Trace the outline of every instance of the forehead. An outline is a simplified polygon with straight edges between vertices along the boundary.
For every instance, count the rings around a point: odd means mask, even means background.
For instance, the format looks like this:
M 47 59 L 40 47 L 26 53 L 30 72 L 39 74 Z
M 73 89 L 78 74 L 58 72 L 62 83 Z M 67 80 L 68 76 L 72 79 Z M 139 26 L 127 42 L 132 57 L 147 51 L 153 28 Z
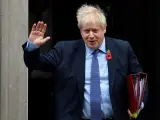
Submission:
M 102 26 L 100 24 L 96 23 L 89 22 L 89 23 L 82 24 L 81 27 L 82 31 L 84 29 L 102 29 Z

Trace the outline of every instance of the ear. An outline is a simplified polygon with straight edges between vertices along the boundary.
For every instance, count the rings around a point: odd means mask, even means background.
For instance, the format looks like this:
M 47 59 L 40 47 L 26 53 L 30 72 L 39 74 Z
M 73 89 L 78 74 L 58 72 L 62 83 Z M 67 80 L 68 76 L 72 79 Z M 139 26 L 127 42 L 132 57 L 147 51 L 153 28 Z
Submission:
M 80 28 L 80 33 L 82 37 L 82 32 Z
M 104 27 L 104 33 L 106 33 L 106 27 Z

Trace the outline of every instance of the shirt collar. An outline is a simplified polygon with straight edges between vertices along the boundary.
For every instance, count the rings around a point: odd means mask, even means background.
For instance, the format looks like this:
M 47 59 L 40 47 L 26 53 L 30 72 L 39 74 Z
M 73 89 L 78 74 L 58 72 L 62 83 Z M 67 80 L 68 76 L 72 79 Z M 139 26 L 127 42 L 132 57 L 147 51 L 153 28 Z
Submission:
M 101 45 L 100 44 L 99 50 L 100 50 L 104 53 L 106 53 L 105 42 L 105 38 L 104 38 Z M 89 47 L 85 44 L 86 51 L 86 55 L 89 56 L 93 53 L 94 50 L 90 48 L 87 48 Z

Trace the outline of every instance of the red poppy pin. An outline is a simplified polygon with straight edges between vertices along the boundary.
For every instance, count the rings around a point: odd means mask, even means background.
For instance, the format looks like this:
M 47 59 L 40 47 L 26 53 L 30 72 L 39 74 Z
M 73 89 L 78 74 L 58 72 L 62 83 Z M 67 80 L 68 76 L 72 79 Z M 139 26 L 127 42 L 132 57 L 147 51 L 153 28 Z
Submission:
M 112 56 L 110 50 L 108 49 L 106 54 L 106 58 L 107 60 L 111 60 L 112 58 Z

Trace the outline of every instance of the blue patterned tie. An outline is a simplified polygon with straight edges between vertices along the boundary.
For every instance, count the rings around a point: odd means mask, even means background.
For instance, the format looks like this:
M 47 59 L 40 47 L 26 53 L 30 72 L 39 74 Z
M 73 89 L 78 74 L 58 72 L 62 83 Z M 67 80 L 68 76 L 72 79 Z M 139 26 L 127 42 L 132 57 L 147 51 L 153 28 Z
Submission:
M 99 51 L 100 50 L 95 50 L 93 53 L 92 63 L 91 70 L 91 86 L 90 93 L 91 97 L 90 95 L 91 105 L 91 120 L 100 120 L 102 119 L 101 114 L 101 99 L 100 94 L 101 96 L 100 85 L 100 80 L 99 69 L 99 65 L 97 55 Z

